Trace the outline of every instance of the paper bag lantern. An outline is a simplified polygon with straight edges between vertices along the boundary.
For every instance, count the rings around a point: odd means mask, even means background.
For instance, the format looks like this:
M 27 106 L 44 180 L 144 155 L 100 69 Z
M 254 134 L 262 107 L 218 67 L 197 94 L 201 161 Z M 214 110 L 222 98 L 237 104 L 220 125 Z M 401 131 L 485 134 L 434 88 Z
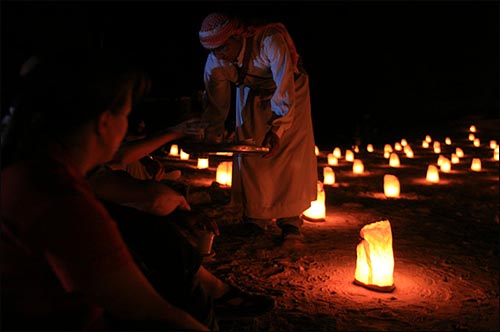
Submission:
M 384 193 L 386 197 L 399 197 L 400 193 L 400 183 L 398 179 L 395 175 L 390 174 L 386 174 L 385 176 L 384 174 Z
M 342 156 L 341 149 L 339 147 L 335 147 L 337 148 L 334 148 L 333 153 L 334 157 L 339 158 Z
M 182 149 L 180 151 L 180 159 L 183 160 L 189 160 L 189 156 L 191 156 Z
M 169 155 L 174 156 L 178 156 L 179 154 L 179 148 L 177 144 L 173 144 L 170 146 Z
M 400 167 L 400 160 L 398 154 L 394 152 L 392 152 L 389 157 L 389 165 L 392 167 Z
M 445 157 L 443 157 L 440 167 L 440 170 L 445 173 L 449 173 L 451 170 L 451 163 L 449 159 Z
M 224 186 L 228 186 L 230 187 L 232 183 L 232 161 L 224 161 L 218 164 L 216 171 L 216 182 Z
M 458 146 L 455 150 L 456 154 L 459 158 L 463 158 L 465 154 L 464 153 L 463 149 L 462 149 L 459 147 Z
M 392 244 L 392 235 L 390 223 L 387 219 L 366 225 L 360 230 L 361 241 L 357 246 L 357 258 L 354 282 L 356 284 L 372 290 L 384 292 L 391 292 L 395 289 L 393 276 L 394 268 L 394 260 Z
M 372 151 L 373 153 L 374 149 L 373 144 L 368 144 L 367 147 L 367 151 L 371 153 Z
M 440 142 L 436 141 L 434 141 L 433 144 L 434 153 L 439 154 L 437 153 L 441 153 L 441 147 Z
M 200 169 L 205 169 L 209 168 L 209 162 L 208 158 L 204 157 L 199 157 L 197 163 L 197 168 Z
M 470 167 L 472 171 L 481 171 L 482 167 L 480 158 L 473 158 L 471 163 L 471 167 Z
M 330 185 L 335 183 L 335 175 L 332 168 L 331 167 L 325 166 L 323 169 L 323 183 L 326 184 Z
M 437 166 L 433 165 L 428 165 L 428 167 L 426 175 L 426 180 L 429 182 L 434 183 L 438 183 L 439 181 L 439 174 Z
M 348 149 L 347 149 L 345 153 L 345 159 L 346 161 L 350 161 L 350 162 L 354 161 L 354 152 L 352 150 Z
M 364 166 L 363 162 L 359 159 L 355 159 L 353 162 L 353 173 L 357 174 L 361 174 L 364 173 Z
M 329 153 L 327 156 L 328 164 L 331 165 L 338 165 L 338 161 L 337 157 L 335 157 L 333 153 Z
M 321 222 L 326 220 L 325 192 L 323 187 L 323 183 L 320 181 L 318 181 L 317 186 L 317 199 L 314 201 L 312 201 L 310 207 L 302 213 L 302 218 L 314 222 Z

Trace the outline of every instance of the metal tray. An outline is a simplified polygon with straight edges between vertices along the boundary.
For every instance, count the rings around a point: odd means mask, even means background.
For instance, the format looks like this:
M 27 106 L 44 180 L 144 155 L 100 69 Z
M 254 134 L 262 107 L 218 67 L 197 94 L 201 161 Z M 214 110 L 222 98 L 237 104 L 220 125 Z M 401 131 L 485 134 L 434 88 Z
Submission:
M 269 148 L 255 145 L 248 144 L 228 143 L 215 143 L 211 144 L 200 142 L 184 142 L 179 144 L 179 147 L 183 149 L 186 153 L 208 153 L 208 154 L 220 152 L 229 152 L 247 154 L 261 154 L 269 152 Z

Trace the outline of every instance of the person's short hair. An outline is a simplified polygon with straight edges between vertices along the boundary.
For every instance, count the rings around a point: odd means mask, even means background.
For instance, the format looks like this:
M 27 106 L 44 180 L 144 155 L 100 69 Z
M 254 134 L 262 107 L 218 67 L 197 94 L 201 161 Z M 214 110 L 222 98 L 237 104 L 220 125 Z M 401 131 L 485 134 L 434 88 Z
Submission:
M 65 50 L 49 56 L 40 56 L 37 64 L 27 73 L 22 78 L 21 87 L 6 138 L 2 143 L 2 153 L 8 144 L 15 144 L 17 149 L 27 148 L 33 143 L 56 137 L 63 137 L 107 110 L 112 112 L 121 109 L 130 96 L 133 102 L 139 101 L 149 88 L 149 80 L 143 71 L 133 66 L 131 62 L 111 51 L 99 50 L 84 51 L 80 50 Z

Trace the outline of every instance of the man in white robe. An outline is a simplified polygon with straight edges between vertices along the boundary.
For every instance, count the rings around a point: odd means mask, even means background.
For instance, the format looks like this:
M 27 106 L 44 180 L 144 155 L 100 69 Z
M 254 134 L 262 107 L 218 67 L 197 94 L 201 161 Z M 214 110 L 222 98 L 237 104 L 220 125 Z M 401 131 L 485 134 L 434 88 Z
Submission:
M 264 230 L 271 220 L 275 220 L 281 229 L 283 242 L 302 241 L 301 227 L 303 223 L 301 215 L 316 198 L 318 174 L 311 111 L 308 75 L 300 65 L 295 45 L 283 24 L 277 23 L 260 26 L 245 26 L 239 19 L 220 13 L 213 13 L 204 18 L 199 35 L 201 44 L 209 51 L 204 71 L 204 78 L 206 97 L 204 117 L 209 124 L 205 131 L 205 139 L 210 142 L 222 142 L 225 122 L 231 107 L 231 95 L 235 88 L 236 111 L 235 130 L 236 142 L 267 146 L 270 150 L 265 155 L 238 154 L 233 163 L 233 196 L 242 203 L 244 224 L 258 230 Z

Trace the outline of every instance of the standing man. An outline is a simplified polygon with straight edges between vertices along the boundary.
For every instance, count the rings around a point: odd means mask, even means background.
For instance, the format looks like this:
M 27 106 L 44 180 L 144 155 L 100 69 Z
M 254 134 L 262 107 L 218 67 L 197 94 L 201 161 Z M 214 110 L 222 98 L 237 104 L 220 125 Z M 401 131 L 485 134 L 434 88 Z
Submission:
M 274 218 L 282 231 L 282 239 L 285 246 L 302 242 L 301 228 L 303 221 L 300 216 L 317 197 L 317 163 L 312 122 L 308 76 L 300 64 L 300 59 L 292 39 L 283 24 L 275 23 L 259 26 L 246 25 L 236 17 L 221 13 L 211 13 L 203 20 L 199 34 L 201 44 L 209 51 L 204 70 L 204 80 L 206 95 L 204 116 L 209 124 L 205 133 L 206 140 L 213 142 L 222 142 L 225 121 L 230 111 L 232 89 L 235 88 L 236 112 L 235 127 L 236 140 L 241 143 L 252 143 L 269 147 L 269 152 L 261 156 L 239 154 L 234 162 L 233 197 L 242 204 L 244 216 L 243 224 L 254 233 L 262 233 Z

